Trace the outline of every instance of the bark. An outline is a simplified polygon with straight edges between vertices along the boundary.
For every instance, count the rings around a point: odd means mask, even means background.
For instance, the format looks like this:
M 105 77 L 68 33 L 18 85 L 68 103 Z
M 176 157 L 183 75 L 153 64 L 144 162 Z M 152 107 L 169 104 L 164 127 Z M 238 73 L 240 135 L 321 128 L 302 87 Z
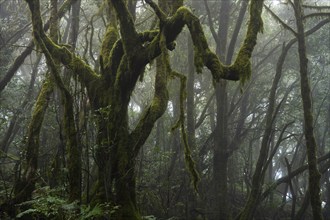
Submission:
M 306 53 L 306 46 L 305 41 L 303 19 L 302 4 L 300 0 L 294 0 L 294 8 L 296 20 L 297 30 L 298 50 L 299 54 L 300 66 L 301 93 L 303 105 L 304 119 L 304 132 L 306 143 L 307 156 L 309 168 L 309 184 L 308 188 L 310 196 L 310 201 L 313 213 L 313 219 L 323 219 L 321 210 L 320 187 L 320 181 L 321 175 L 319 172 L 317 165 L 317 146 L 314 134 L 313 115 L 311 92 L 308 74 L 308 61 Z

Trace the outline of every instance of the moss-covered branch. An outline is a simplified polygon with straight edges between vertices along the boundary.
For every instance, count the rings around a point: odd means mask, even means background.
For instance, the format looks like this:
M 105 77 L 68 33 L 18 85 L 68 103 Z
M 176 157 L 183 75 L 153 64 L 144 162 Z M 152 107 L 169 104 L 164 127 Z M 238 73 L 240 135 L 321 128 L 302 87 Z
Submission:
M 118 32 L 116 28 L 109 24 L 108 26 L 104 37 L 102 43 L 100 57 L 100 62 L 104 63 L 103 64 L 103 68 L 102 65 L 101 63 L 101 68 L 108 69 L 110 65 L 110 53 L 118 38 Z M 106 74 L 104 73 L 102 72 L 102 74 Z
M 185 128 L 184 105 L 184 101 L 186 97 L 186 77 L 172 70 L 169 61 L 169 57 L 167 49 L 166 39 L 163 31 L 160 35 L 159 45 L 162 52 L 161 57 L 162 58 L 156 61 L 157 67 L 156 66 L 157 71 L 155 81 L 155 90 L 154 97 L 150 105 L 141 118 L 133 132 L 131 134 L 132 145 L 134 146 L 135 155 L 137 155 L 141 147 L 144 143 L 148 137 L 152 129 L 154 124 L 159 117 L 164 113 L 167 107 L 168 99 L 167 82 L 169 77 L 178 77 L 181 83 L 180 90 L 180 117 L 175 127 L 180 127 L 182 137 L 184 145 L 184 149 L 185 161 L 189 171 L 192 177 L 192 181 L 194 186 L 197 192 L 197 184 L 199 180 L 199 175 L 196 169 L 194 160 L 193 160 L 191 155 L 191 151 L 188 144 L 187 134 Z
M 139 41 L 139 37 L 137 31 L 136 32 L 134 21 L 132 16 L 128 10 L 124 0 L 111 0 L 112 5 L 114 8 L 116 12 L 120 25 L 120 31 L 123 42 L 124 49 L 125 53 L 130 57 L 128 58 L 135 56 L 137 52 L 138 53 L 142 46 L 141 42 Z
M 93 83 L 100 78 L 84 61 L 77 56 L 71 52 L 64 46 L 60 46 L 53 42 L 45 33 L 42 27 L 42 21 L 40 13 L 40 5 L 39 0 L 26 0 L 29 6 L 32 15 L 32 19 L 33 29 L 34 36 L 39 36 L 39 39 L 35 39 L 38 41 L 42 40 L 50 53 L 51 53 L 53 58 L 58 60 L 64 65 L 68 68 L 72 70 L 73 72 L 78 74 L 81 81 L 87 88 L 91 88 Z
M 100 55 L 100 70 L 102 75 L 105 79 L 107 83 L 111 86 L 113 79 L 112 81 L 113 76 L 116 72 L 123 54 L 123 49 L 121 41 L 118 40 L 118 33 L 117 29 L 110 24 L 108 26 L 104 37 L 102 43 Z
M 199 20 L 190 10 L 185 7 L 180 7 L 173 16 L 168 18 L 163 26 L 166 43 L 169 44 L 174 41 L 181 32 L 185 25 L 188 27 L 193 41 L 194 47 L 195 64 L 197 72 L 201 72 L 203 67 L 205 66 L 210 70 L 215 81 L 220 79 L 235 80 L 235 81 L 239 80 L 243 83 L 251 76 L 251 66 L 250 59 L 257 40 L 257 34 L 263 30 L 263 23 L 261 17 L 263 2 L 262 0 L 252 0 L 250 7 L 250 18 L 247 32 L 243 44 L 238 53 L 236 60 L 232 65 L 228 66 L 222 64 L 216 54 L 210 50 L 203 30 Z M 145 61 L 146 63 L 158 56 L 161 52 L 159 44 L 159 37 L 154 39 L 146 49 L 144 53 Z
M 149 135 L 157 119 L 161 117 L 166 110 L 168 101 L 169 99 L 167 87 L 167 81 L 168 75 L 162 65 L 159 65 L 159 62 L 156 62 L 158 66 L 156 75 L 155 80 L 155 89 L 154 96 L 149 106 L 143 114 L 137 125 L 130 135 L 130 139 L 134 147 L 134 151 L 135 155 L 137 155 L 141 147 L 145 142 Z
M 148 137 L 152 129 L 154 124 L 158 118 L 162 116 L 166 109 L 169 98 L 168 94 L 167 85 L 169 75 L 171 70 L 169 64 L 168 55 L 165 41 L 163 33 L 161 33 L 162 39 L 159 43 L 163 51 L 161 60 L 157 60 L 156 65 L 155 90 L 153 99 L 150 105 L 142 116 L 138 123 L 136 127 L 131 134 L 132 145 L 134 146 L 134 151 L 135 155 L 137 155 L 141 147 L 144 143 Z M 144 38 L 146 39 L 149 37 L 145 34 Z
M 192 179 L 192 183 L 196 192 L 198 192 L 198 183 L 200 179 L 198 171 L 197 172 L 195 161 L 193 160 L 191 151 L 190 147 L 188 143 L 188 139 L 186 130 L 185 125 L 185 119 L 184 104 L 186 97 L 186 80 L 187 80 L 185 76 L 176 72 L 172 71 L 171 75 L 180 79 L 180 115 L 178 120 L 176 124 L 172 129 L 177 129 L 175 128 L 180 127 L 181 134 L 183 142 L 184 150 L 184 155 L 185 163 L 190 174 Z

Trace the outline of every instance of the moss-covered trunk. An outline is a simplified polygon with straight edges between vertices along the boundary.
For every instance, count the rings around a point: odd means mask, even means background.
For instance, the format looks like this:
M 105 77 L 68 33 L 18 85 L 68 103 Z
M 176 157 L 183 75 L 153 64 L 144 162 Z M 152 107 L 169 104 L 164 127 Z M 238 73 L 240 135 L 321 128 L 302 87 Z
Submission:
M 38 178 L 37 171 L 38 167 L 39 147 L 40 147 L 39 140 L 41 128 L 43 121 L 48 105 L 50 97 L 53 92 L 54 86 L 51 79 L 50 74 L 48 74 L 42 86 L 33 110 L 32 118 L 29 124 L 28 131 L 25 144 L 26 150 L 25 163 L 23 163 L 23 174 L 21 179 L 16 180 L 14 188 L 14 194 L 15 196 L 12 202 L 15 204 L 25 201 L 31 198 L 31 194 L 35 188 L 35 184 Z
M 138 211 L 136 202 L 135 179 L 135 166 L 136 156 L 129 145 L 128 132 L 127 126 L 120 125 L 123 127 L 113 133 L 117 134 L 112 137 L 114 138 L 106 138 L 111 144 L 97 148 L 96 156 L 96 160 L 98 167 L 98 182 L 96 188 L 96 194 L 93 199 L 93 204 L 109 202 L 119 207 L 112 219 L 141 219 Z M 112 136 L 109 132 L 108 136 Z
M 98 179 L 94 187 L 94 194 L 92 200 L 93 204 L 108 202 L 120 207 L 112 217 L 113 219 L 141 219 L 136 204 L 135 179 L 135 163 L 137 154 L 133 150 L 129 138 L 128 115 L 128 105 L 131 93 L 126 93 L 125 87 L 116 87 L 109 93 L 104 92 L 104 96 L 94 97 L 94 103 L 102 104 L 93 106 L 96 116 L 98 130 L 97 145 L 95 155 L 96 163 L 98 167 Z M 97 98 L 102 97 L 102 99 Z

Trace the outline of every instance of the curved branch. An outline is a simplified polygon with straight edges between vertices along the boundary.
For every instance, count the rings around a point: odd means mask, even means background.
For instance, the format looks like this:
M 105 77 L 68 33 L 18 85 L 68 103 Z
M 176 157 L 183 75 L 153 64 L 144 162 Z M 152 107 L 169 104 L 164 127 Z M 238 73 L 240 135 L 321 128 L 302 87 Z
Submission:
M 137 155 L 141 147 L 144 143 L 148 137 L 152 129 L 154 124 L 163 114 L 166 110 L 169 98 L 167 86 L 169 75 L 172 71 L 170 65 L 168 61 L 168 55 L 165 38 L 164 32 L 160 33 L 156 31 L 143 32 L 145 33 L 140 34 L 140 40 L 143 42 L 148 42 L 157 38 L 161 38 L 159 45 L 163 48 L 159 48 L 163 51 L 162 55 L 161 60 L 156 60 L 156 68 L 155 87 L 154 96 L 149 106 L 143 114 L 140 119 L 137 125 L 130 135 L 131 145 L 134 146 L 134 151 L 136 155 Z
M 167 85 L 168 78 L 171 70 L 168 61 L 168 53 L 166 48 L 166 44 L 164 41 L 164 35 L 165 34 L 161 33 L 161 37 L 163 40 L 159 42 L 163 44 L 161 49 L 163 50 L 162 59 L 156 61 L 156 66 L 155 89 L 154 96 L 149 106 L 145 112 L 142 116 L 137 125 L 130 135 L 130 139 L 134 148 L 133 148 L 135 155 L 137 155 L 141 147 L 144 143 L 148 137 L 152 129 L 154 124 L 157 120 L 159 118 L 163 115 L 166 110 L 169 97 Z
M 216 54 L 210 50 L 203 30 L 200 21 L 196 16 L 192 14 L 190 10 L 184 7 L 180 7 L 172 17 L 168 18 L 163 28 L 167 44 L 173 42 L 181 32 L 185 24 L 188 27 L 193 41 L 194 47 L 195 64 L 197 72 L 200 73 L 205 65 L 211 72 L 214 80 L 218 82 L 221 78 L 235 81 L 239 80 L 243 83 L 251 76 L 251 65 L 250 60 L 252 52 L 256 43 L 258 33 L 262 31 L 263 27 L 261 16 L 263 1 L 252 0 L 250 7 L 250 17 L 247 34 L 246 35 L 242 46 L 239 51 L 235 61 L 232 65 L 226 66 L 222 64 Z M 150 44 L 142 53 L 144 58 L 140 63 L 148 63 L 160 54 L 161 52 L 159 45 L 159 38 L 155 38 Z
M 26 0 L 29 6 L 32 15 L 33 31 L 34 37 L 39 36 L 40 38 L 36 40 L 40 43 L 44 43 L 47 49 L 53 57 L 51 58 L 58 60 L 64 65 L 70 69 L 75 73 L 77 73 L 82 83 L 84 83 L 87 89 L 91 89 L 91 85 L 98 79 L 100 78 L 87 64 L 73 53 L 69 51 L 66 47 L 55 44 L 45 33 L 42 27 L 42 21 L 40 13 L 40 4 L 39 0 Z

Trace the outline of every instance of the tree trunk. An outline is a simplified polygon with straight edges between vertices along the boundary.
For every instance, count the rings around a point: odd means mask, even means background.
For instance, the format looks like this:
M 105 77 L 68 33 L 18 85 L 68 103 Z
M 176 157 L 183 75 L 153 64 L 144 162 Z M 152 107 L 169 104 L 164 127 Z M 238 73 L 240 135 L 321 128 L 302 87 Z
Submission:
M 219 220 L 224 220 L 229 219 L 228 194 L 228 189 L 227 185 L 228 177 L 228 117 L 228 104 L 227 81 L 221 80 L 219 84 L 214 84 L 216 100 L 216 125 L 214 133 L 214 144 L 213 167 L 213 183 L 215 187 L 215 203 L 214 210 L 217 214 L 213 218 Z M 216 42 L 217 46 L 216 51 L 221 60 L 228 64 L 226 61 L 226 53 L 228 33 L 229 23 L 229 17 L 231 8 L 230 5 L 230 1 L 221 1 L 220 9 L 219 14 L 219 24 Z
M 26 140 L 26 154 L 25 159 L 26 163 L 23 167 L 24 171 L 22 178 L 15 181 L 14 192 L 15 196 L 12 202 L 15 204 L 25 201 L 31 198 L 31 194 L 35 188 L 35 184 L 38 178 L 37 171 L 38 167 L 39 145 L 39 140 L 40 132 L 43 121 L 48 105 L 49 100 L 51 95 L 53 91 L 54 86 L 50 77 L 49 72 L 42 86 L 35 105 L 30 123 L 28 128 L 28 132 Z
M 314 134 L 314 124 L 312 102 L 310 85 L 308 75 L 308 60 L 306 54 L 306 50 L 303 20 L 303 15 L 301 3 L 301 0 L 294 0 L 294 8 L 296 20 L 297 28 L 298 50 L 299 54 L 300 66 L 301 90 L 301 95 L 303 103 L 304 121 L 304 132 L 306 143 L 307 154 L 309 169 L 309 184 L 308 188 L 310 196 L 310 200 L 313 212 L 314 219 L 323 219 L 321 210 L 320 187 L 320 180 L 321 176 L 318 170 L 317 163 L 317 146 Z

